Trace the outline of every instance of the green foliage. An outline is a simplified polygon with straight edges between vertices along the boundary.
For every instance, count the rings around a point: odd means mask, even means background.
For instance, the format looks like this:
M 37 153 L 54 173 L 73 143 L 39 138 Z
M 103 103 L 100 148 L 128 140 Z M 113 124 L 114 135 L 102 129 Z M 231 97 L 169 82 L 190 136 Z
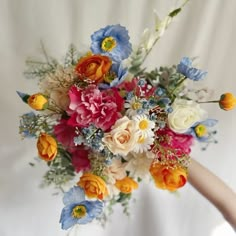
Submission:
M 52 184 L 57 188 L 63 188 L 61 187 L 67 183 L 67 182 L 72 180 L 75 175 L 74 173 L 74 169 L 71 163 L 71 158 L 69 153 L 63 149 L 62 148 L 58 148 L 58 154 L 56 158 L 53 161 L 48 163 L 49 169 L 46 173 L 43 178 L 42 187 L 52 185 Z
M 66 54 L 64 62 L 65 67 L 70 67 L 68 66 L 76 65 L 76 62 L 77 64 L 79 57 L 80 59 L 80 56 L 76 48 L 72 43 L 69 47 L 68 52 Z

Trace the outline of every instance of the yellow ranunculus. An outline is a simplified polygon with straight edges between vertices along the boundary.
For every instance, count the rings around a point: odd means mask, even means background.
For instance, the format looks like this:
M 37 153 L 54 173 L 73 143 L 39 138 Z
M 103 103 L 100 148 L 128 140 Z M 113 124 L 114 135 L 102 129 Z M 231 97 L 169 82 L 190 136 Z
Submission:
M 116 181 L 115 186 L 123 193 L 127 194 L 132 192 L 133 190 L 138 188 L 138 183 L 131 178 L 130 177 L 126 177 L 124 178 Z
M 35 94 L 34 94 L 29 97 L 27 101 L 28 105 L 32 108 L 36 110 L 41 110 L 46 109 L 48 105 L 48 101 L 46 97 L 43 95 L 39 93 Z
M 224 93 L 226 94 L 222 94 L 220 99 L 219 104 L 220 108 L 227 111 L 230 110 L 232 110 L 236 105 L 236 97 L 233 97 L 235 96 L 231 93 Z
M 56 157 L 57 153 L 57 144 L 54 138 L 49 135 L 45 133 L 42 133 L 38 139 L 37 144 L 38 153 L 40 157 L 41 158 L 46 161 L 51 161 Z
M 151 166 L 150 168 L 150 172 L 154 180 L 156 187 L 167 190 L 174 191 L 183 186 L 184 186 L 187 181 L 187 174 L 185 169 L 179 166 L 178 166 L 174 168 L 170 166 L 158 163 L 154 161 Z
M 101 200 L 103 200 L 108 194 L 108 192 L 105 181 L 100 177 L 96 175 L 89 173 L 84 173 L 81 177 L 77 185 L 83 188 L 87 197 L 90 198 L 97 198 Z

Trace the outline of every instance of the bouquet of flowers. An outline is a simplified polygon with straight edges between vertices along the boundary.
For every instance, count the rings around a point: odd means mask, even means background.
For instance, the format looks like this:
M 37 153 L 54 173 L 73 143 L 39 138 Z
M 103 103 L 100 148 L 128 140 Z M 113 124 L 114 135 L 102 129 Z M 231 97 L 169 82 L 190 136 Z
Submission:
M 126 212 L 131 195 L 133 190 L 137 189 L 142 179 L 152 179 L 157 188 L 174 191 L 186 184 L 191 148 L 194 140 L 208 144 L 215 141 L 214 137 L 216 120 L 207 117 L 207 112 L 202 108 L 199 96 L 191 97 L 192 89 L 187 88 L 190 82 L 196 83 L 204 78 L 207 73 L 192 66 L 192 60 L 186 57 L 181 59 L 177 66 L 160 67 L 148 72 L 143 66 L 144 61 L 152 49 L 172 20 L 181 10 L 182 6 L 170 12 L 162 21 L 156 16 L 155 30 L 145 30 L 141 42 L 136 49 L 132 49 L 127 29 L 120 25 L 109 25 L 92 34 L 90 51 L 85 54 L 80 54 L 72 44 L 69 48 L 63 64 L 45 54 L 46 62 L 27 61 L 28 69 L 25 74 L 31 78 L 39 78 L 39 92 L 35 94 L 17 92 L 21 99 L 36 111 L 22 114 L 20 121 L 20 134 L 24 137 L 32 137 L 37 138 L 38 156 L 47 163 L 49 169 L 44 176 L 44 184 L 53 184 L 64 192 L 63 202 L 65 206 L 62 210 L 60 221 L 63 229 L 67 229 L 76 224 L 85 224 L 95 219 L 105 220 L 107 216 L 107 210 L 111 209 L 114 204 L 120 203 Z M 231 110 L 236 104 L 236 98 L 230 93 L 225 93 L 216 101 L 223 110 Z M 69 184 L 71 188 L 65 191 Z

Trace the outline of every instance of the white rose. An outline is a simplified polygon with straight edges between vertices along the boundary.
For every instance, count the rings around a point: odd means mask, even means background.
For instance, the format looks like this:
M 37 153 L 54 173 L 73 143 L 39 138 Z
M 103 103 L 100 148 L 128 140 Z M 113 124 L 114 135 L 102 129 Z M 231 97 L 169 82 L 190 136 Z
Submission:
M 113 126 L 111 131 L 109 133 L 105 133 L 103 138 L 102 140 L 108 148 L 113 154 L 119 154 L 125 156 L 131 151 L 132 151 L 136 144 L 139 137 L 134 121 L 130 120 L 129 119 L 128 117 L 124 116 L 124 117 L 116 121 L 115 125 Z
M 201 121 L 207 118 L 207 114 L 206 111 L 201 108 L 199 104 L 193 101 L 186 100 L 180 99 L 176 99 L 173 104 L 172 106 L 173 110 L 172 112 L 168 114 L 168 122 L 170 129 L 177 133 L 184 133 L 197 122 Z

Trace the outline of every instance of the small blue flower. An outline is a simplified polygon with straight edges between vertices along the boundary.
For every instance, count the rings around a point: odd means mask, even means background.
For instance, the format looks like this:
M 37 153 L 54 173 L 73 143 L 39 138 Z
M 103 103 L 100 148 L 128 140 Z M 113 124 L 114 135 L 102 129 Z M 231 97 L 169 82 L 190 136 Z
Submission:
M 85 200 L 85 196 L 84 192 L 82 188 L 76 186 L 76 187 L 71 188 L 68 192 L 65 193 L 63 198 L 63 202 L 65 206 L 62 210 L 61 216 L 60 218 L 60 222 L 62 225 L 62 229 L 66 230 L 76 224 L 85 224 L 92 221 L 95 218 L 100 214 L 102 213 L 103 207 L 103 202 L 101 201 L 89 201 Z
M 197 69 L 193 67 L 192 66 L 192 60 L 186 57 L 184 57 L 177 66 L 177 72 L 182 74 L 188 78 L 194 81 L 198 81 L 202 79 L 206 76 L 207 72 L 205 72 L 201 70 Z
M 192 135 L 200 142 L 208 142 L 211 137 L 211 134 L 215 133 L 211 131 L 210 132 L 210 128 L 216 125 L 218 121 L 214 119 L 207 119 L 207 120 L 200 122 L 195 123 L 193 127 L 192 126 L 188 132 L 188 133 Z
M 111 87 L 116 87 L 121 83 L 123 82 L 128 73 L 128 69 L 127 68 L 123 68 L 122 64 L 118 63 L 115 63 L 114 65 L 113 63 L 110 71 L 110 75 L 109 73 L 104 79 L 105 82 L 108 82 L 106 83 L 101 83 L 99 84 L 99 88 L 104 89 L 113 88 Z
M 102 54 L 111 57 L 114 61 L 119 62 L 127 58 L 130 54 L 132 50 L 131 43 L 130 45 L 128 32 L 125 27 L 122 26 L 118 24 L 116 25 L 110 25 L 97 31 L 91 36 L 92 42 L 91 47 L 91 51 L 95 54 Z
M 35 132 L 35 128 L 37 125 L 37 117 L 35 113 L 34 112 L 30 112 L 22 115 L 20 121 L 19 132 L 22 136 L 24 138 L 29 138 L 36 137 Z

